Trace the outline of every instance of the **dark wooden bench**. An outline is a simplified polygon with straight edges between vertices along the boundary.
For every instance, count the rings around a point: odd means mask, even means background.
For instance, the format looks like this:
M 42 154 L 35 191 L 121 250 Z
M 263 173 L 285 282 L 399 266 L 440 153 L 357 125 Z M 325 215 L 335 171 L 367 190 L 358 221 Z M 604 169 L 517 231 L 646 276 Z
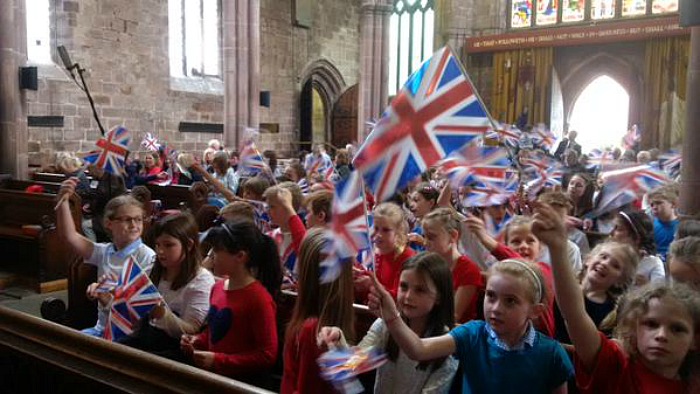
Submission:
M 53 173 L 40 172 L 36 172 L 31 174 L 31 179 L 35 181 L 58 183 L 63 182 L 66 178 L 65 174 Z M 92 181 L 92 177 L 88 175 L 87 177 L 89 181 Z
M 0 184 L 0 188 L 5 189 L 24 191 L 31 186 L 38 185 L 43 187 L 45 193 L 50 194 L 57 194 L 60 188 L 61 184 L 54 182 L 38 181 L 34 181 L 11 179 L 4 179 Z
M 162 205 L 162 209 L 189 209 L 194 216 L 202 206 L 206 204 L 208 193 L 208 187 L 202 182 L 196 182 L 190 186 L 180 185 L 161 186 L 155 185 L 146 185 L 151 193 L 151 200 L 160 200 Z
M 76 256 L 56 230 L 55 226 L 56 218 L 55 212 L 56 196 L 52 194 L 27 193 L 19 190 L 0 189 L 0 248 L 3 252 L 0 256 L 0 266 L 2 270 L 15 273 L 27 278 L 38 291 L 50 291 L 60 288 L 65 288 L 65 281 L 67 277 L 70 263 Z M 76 195 L 69 200 L 71 211 L 76 229 L 81 232 L 80 198 Z
M 155 356 L 135 349 L 88 336 L 66 327 L 0 306 L 0 381 L 3 387 L 0 391 L 8 393 L 171 393 L 221 393 L 272 394 L 269 391 L 203 370 Z

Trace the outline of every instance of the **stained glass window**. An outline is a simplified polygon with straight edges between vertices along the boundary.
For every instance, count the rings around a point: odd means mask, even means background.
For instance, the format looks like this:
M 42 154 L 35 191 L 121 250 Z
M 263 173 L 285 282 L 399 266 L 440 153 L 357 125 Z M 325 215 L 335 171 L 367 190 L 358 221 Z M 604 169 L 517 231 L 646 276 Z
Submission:
M 653 0 L 652 7 L 652 14 L 658 14 L 670 12 L 677 12 L 679 8 L 679 0 Z
M 511 27 L 513 28 L 530 27 L 532 24 L 532 13 L 533 9 L 532 4 L 532 0 L 512 0 L 511 21 Z
M 388 95 L 395 95 L 413 71 L 417 69 L 423 62 L 433 54 L 434 24 L 434 0 L 394 0 L 394 8 L 390 20 L 390 35 L 389 46 L 390 54 Z
M 616 0 L 592 0 L 591 9 L 591 18 L 595 20 L 602 19 L 609 19 L 615 17 Z
M 647 10 L 647 0 L 623 0 L 622 7 L 622 16 L 634 16 L 645 15 Z
M 557 23 L 558 7 L 559 0 L 537 0 L 537 8 L 536 25 L 549 25 Z
M 585 16 L 586 0 L 563 0 L 562 11 L 562 22 L 574 22 L 583 21 Z

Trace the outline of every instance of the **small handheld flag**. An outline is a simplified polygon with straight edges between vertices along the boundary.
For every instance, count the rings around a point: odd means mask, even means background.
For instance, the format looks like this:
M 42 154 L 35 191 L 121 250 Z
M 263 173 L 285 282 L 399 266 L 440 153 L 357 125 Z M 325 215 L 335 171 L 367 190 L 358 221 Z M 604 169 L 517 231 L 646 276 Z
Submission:
M 161 145 L 158 141 L 156 137 L 154 136 L 149 132 L 150 133 L 146 133 L 141 143 L 141 146 L 150 151 L 159 151 Z
M 115 126 L 96 142 L 98 149 L 87 154 L 84 158 L 85 162 L 103 168 L 109 173 L 117 175 L 124 172 L 125 160 L 129 150 L 128 148 L 131 141 L 131 135 L 127 129 L 123 126 Z

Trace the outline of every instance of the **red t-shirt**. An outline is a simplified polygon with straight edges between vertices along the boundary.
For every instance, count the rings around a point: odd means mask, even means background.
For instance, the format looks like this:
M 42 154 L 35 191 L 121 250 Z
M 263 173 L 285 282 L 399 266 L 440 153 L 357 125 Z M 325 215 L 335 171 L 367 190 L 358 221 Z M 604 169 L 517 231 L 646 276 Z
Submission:
M 539 319 L 533 322 L 536 329 L 549 337 L 554 338 L 556 330 L 554 314 L 554 281 L 551 268 L 548 264 L 538 261 L 537 265 L 542 273 L 544 279 L 547 307 Z M 499 243 L 498 245 L 491 253 L 497 260 L 514 259 L 523 259 L 521 255 L 504 245 Z
M 397 256 L 395 253 L 380 255 L 382 254 L 377 254 L 375 259 L 376 269 L 376 276 L 378 280 L 392 295 L 394 299 L 396 299 L 399 282 L 403 264 L 410 258 L 417 253 L 409 247 L 407 245 L 401 254 Z
M 688 392 L 688 388 L 682 381 L 669 379 L 656 374 L 647 368 L 643 363 L 630 359 L 615 342 L 607 338 L 604 334 L 600 332 L 601 348 L 592 371 L 587 371 L 581 363 L 578 357 L 574 357 L 575 374 L 577 384 L 582 393 L 609 394 L 680 394 Z
M 336 393 L 332 386 L 320 376 L 320 371 L 317 360 L 324 351 L 317 344 L 318 318 L 310 318 L 305 320 L 297 335 L 291 336 L 285 341 L 284 354 L 284 371 L 281 384 L 281 394 L 309 393 Z
M 271 296 L 258 280 L 243 288 L 235 290 L 225 290 L 224 281 L 220 280 L 213 286 L 210 298 L 210 310 L 207 318 L 208 322 L 207 329 L 199 336 L 194 346 L 199 350 L 207 350 L 215 353 L 213 372 L 232 377 L 244 376 L 250 373 L 258 373 L 273 366 L 276 360 L 278 348 L 276 313 L 276 306 Z
M 479 267 L 468 257 L 463 255 L 458 258 L 452 271 L 454 291 L 456 292 L 460 287 L 467 286 L 475 286 L 476 290 L 469 305 L 463 314 L 459 318 L 457 323 L 463 323 L 477 318 L 478 301 L 480 292 L 483 292 L 484 286 L 484 282 Z

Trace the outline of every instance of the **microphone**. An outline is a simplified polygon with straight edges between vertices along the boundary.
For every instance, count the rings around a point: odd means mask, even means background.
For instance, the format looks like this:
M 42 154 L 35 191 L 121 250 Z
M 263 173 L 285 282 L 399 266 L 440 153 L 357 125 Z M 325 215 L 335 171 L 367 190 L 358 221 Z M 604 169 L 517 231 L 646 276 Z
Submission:
M 72 70 L 78 67 L 78 65 L 73 63 L 72 62 L 69 55 L 67 50 L 66 49 L 63 45 L 61 45 L 57 47 L 57 49 L 58 53 L 63 63 L 65 68 L 72 74 Z

